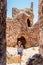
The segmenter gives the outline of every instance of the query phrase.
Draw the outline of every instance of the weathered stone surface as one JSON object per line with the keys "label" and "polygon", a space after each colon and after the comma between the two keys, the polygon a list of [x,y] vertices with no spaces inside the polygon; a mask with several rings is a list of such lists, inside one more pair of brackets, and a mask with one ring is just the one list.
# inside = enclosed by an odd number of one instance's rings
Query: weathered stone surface
{"label": "weathered stone surface", "polygon": [[[23,10],[23,9],[17,9],[17,8],[14,8],[12,9],[12,15],[13,17],[12,18],[8,18],[6,19],[6,24],[8,25],[6,26],[7,28],[6,28],[6,40],[7,40],[7,46],[15,46],[17,44],[18,39],[21,40],[22,42],[26,47],[37,46],[39,45],[39,22],[37,22],[36,24],[33,25],[33,18],[34,18],[34,14],[33,14],[33,3],[31,4],[31,8],[29,9],[29,8],[27,8]],[[24,39],[21,40],[21,37],[23,37]],[[26,42],[24,42],[24,39],[25,39]],[[23,40],[23,41],[22,40]]]}
{"label": "weathered stone surface", "polygon": [[[36,23],[35,25],[33,25],[33,18],[34,16],[33,16],[33,11],[31,11],[32,10],[27,8],[28,9],[20,10],[15,8],[13,9],[13,13],[15,16],[13,16],[13,18],[8,18],[6,19],[6,24],[8,25],[6,26],[7,28],[6,28],[6,40],[7,40],[7,46],[15,46],[17,44],[17,41],[18,41],[18,37],[23,43],[26,47],[37,46],[40,43],[38,42],[39,40],[38,40],[38,37],[39,37],[38,35],[39,35],[39,23]],[[21,37],[25,38],[25,40],[26,42],[25,43],[23,39],[21,40]],[[16,11],[18,11],[19,10],[19,13],[16,13]],[[30,14],[26,12],[30,12]],[[14,13],[16,13],[16,15]],[[27,23],[28,21],[29,23]],[[15,10],[17,10],[15,11]],[[23,41],[22,40],[23,40]],[[26,43],[26,44],[25,44]]]}
{"label": "weathered stone surface", "polygon": [[40,39],[39,43],[40,41],[39,47],[39,51],[42,56],[43,56],[43,28],[41,28],[40,31]]}
{"label": "weathered stone surface", "polygon": [[[7,46],[15,46],[17,44],[18,38],[20,38],[23,37],[25,40],[26,41],[26,45],[25,44],[24,40],[22,39],[21,41],[24,43],[25,46],[29,46],[29,45],[27,45],[27,44],[29,44],[28,39],[30,37],[28,36],[29,34],[28,34],[28,29],[29,27],[28,28],[27,19],[29,19],[29,22],[30,22],[31,26],[30,27],[33,25],[33,18],[34,16],[33,16],[33,12],[30,10],[29,9],[25,9],[25,10],[20,10],[16,8],[13,8],[13,12],[12,12],[12,15],[14,15],[12,19],[9,18],[7,18],[6,23],[7,24],[7,28],[6,28],[6,40],[7,40]],[[29,10],[30,14],[26,12]],[[23,41],[22,40],[23,40]]]}
{"label": "weathered stone surface", "polygon": [[[17,44],[18,38],[20,40],[23,42],[25,46],[28,47],[41,45],[38,43],[41,43],[40,39],[41,38],[43,34],[42,32],[41,35],[42,34],[40,38],[40,32],[41,32],[40,30],[43,26],[43,19],[42,8],[41,10],[42,6],[41,6],[43,3],[42,4],[40,3],[41,1],[39,3],[39,9],[40,9],[38,13],[39,14],[38,21],[38,22],[33,25],[33,20],[34,16],[33,11],[33,6],[31,6],[30,10],[29,8],[23,9],[25,10],[21,9],[13,8],[12,11],[12,16],[14,17],[10,18],[12,19],[8,18],[6,20],[7,27],[6,25],[7,29],[6,27],[6,41],[7,39],[6,43],[7,41],[7,46],[15,46]],[[24,40],[23,41],[21,39],[21,37],[25,38],[26,43],[25,45]],[[33,5],[33,4],[34,3],[30,4]],[[27,22],[28,22],[28,23],[27,24]],[[42,39],[43,39],[43,38],[42,38]]]}
{"label": "weathered stone surface", "polygon": [[42,56],[43,56],[43,5],[42,7],[43,3],[43,0],[40,0],[39,3],[39,14],[38,12],[39,16],[39,36],[40,34],[39,39],[39,51]]}
{"label": "weathered stone surface", "polygon": [[35,54],[33,57],[28,60],[27,65],[43,65],[43,57],[39,54]]}
{"label": "weathered stone surface", "polygon": [[0,65],[6,65],[6,0],[0,0]]}

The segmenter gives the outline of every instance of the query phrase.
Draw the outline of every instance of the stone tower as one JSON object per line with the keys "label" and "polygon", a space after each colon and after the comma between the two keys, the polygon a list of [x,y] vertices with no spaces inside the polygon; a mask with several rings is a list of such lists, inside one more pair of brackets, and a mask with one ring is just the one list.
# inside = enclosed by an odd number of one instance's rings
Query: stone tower
{"label": "stone tower", "polygon": [[41,55],[43,56],[43,0],[39,0],[39,12],[38,10],[39,18],[39,34],[40,38],[39,41],[40,39],[39,44],[39,50]]}
{"label": "stone tower", "polygon": [[0,65],[6,65],[6,7],[7,9],[6,5],[7,1],[5,0],[0,0]]}
{"label": "stone tower", "polygon": [[31,2],[31,8],[33,12],[33,2]]}

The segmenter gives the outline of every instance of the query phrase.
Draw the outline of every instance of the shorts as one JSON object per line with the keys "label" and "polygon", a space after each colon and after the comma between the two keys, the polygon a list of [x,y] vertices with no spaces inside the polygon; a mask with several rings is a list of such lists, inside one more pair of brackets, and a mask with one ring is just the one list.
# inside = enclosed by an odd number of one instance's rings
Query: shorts
{"label": "shorts", "polygon": [[22,55],[22,52],[18,52],[18,55]]}

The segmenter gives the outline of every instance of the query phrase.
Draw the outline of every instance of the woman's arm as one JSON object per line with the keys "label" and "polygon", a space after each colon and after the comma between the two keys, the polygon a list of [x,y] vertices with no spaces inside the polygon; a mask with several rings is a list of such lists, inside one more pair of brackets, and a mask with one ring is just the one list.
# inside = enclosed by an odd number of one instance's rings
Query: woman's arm
{"label": "woman's arm", "polygon": [[22,51],[23,49],[23,45],[21,45]]}

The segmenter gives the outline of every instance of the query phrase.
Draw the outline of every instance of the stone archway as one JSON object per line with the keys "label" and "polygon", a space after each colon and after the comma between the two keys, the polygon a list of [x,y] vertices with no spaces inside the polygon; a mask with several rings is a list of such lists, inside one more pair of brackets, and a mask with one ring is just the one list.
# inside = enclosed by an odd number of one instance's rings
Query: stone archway
{"label": "stone archway", "polygon": [[22,35],[21,37],[17,39],[17,44],[19,40],[20,41],[21,41],[24,48],[25,48],[26,40]]}
{"label": "stone archway", "polygon": [[29,19],[27,19],[27,23],[28,27],[31,27],[31,24]]}

